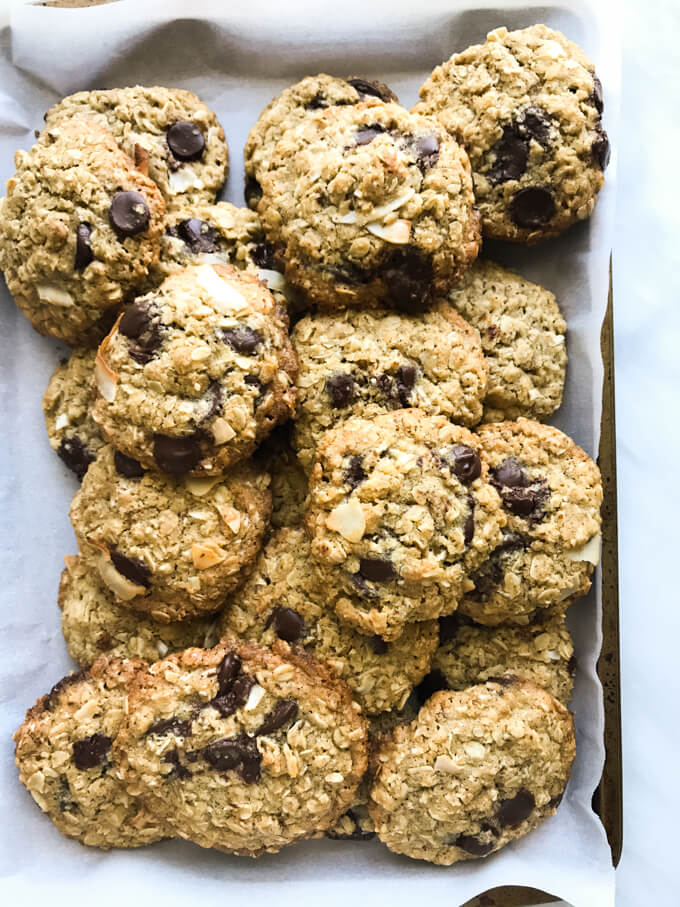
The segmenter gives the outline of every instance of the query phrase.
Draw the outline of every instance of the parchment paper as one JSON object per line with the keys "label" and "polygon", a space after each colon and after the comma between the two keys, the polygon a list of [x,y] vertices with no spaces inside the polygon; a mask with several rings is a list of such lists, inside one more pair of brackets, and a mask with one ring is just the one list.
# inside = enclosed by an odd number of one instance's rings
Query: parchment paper
{"label": "parchment paper", "polygon": [[[2,439],[0,446],[0,511],[3,525],[0,567],[2,590],[0,761],[3,812],[0,880],[5,904],[93,905],[218,903],[294,905],[411,905],[424,900],[453,907],[497,885],[527,885],[558,895],[578,907],[613,907],[614,876],[604,830],[589,804],[603,765],[603,704],[595,667],[601,639],[599,570],[590,596],[571,608],[569,619],[579,663],[572,707],[576,714],[578,752],[571,782],[558,813],[530,835],[488,859],[442,868],[394,856],[378,843],[311,841],[254,862],[207,851],[185,842],[171,841],[134,851],[102,853],[62,838],[17,780],[11,735],[34,700],[73,667],[62,641],[56,595],[64,555],[76,551],[67,511],[77,483],[48,447],[39,400],[63,347],[37,335],[14,306],[3,284],[0,288],[0,344]],[[285,3],[122,2],[81,10],[60,10],[17,4],[10,27],[0,32],[0,181],[13,174],[12,152],[30,146],[45,110],[62,96],[78,90],[141,83],[191,88],[219,113],[231,148],[231,170],[224,198],[242,205],[242,148],[249,128],[271,96],[304,75],[321,71],[377,77],[388,83],[408,108],[416,101],[418,88],[435,65],[498,26],[523,27],[538,21],[559,28],[583,47],[596,64],[605,89],[605,123],[615,152],[594,217],[543,247],[529,250],[494,243],[494,257],[554,290],[567,320],[569,363],[565,401],[554,422],[593,455],[597,452],[603,372],[598,341],[606,302],[614,207],[620,60],[616,9],[604,1],[589,10],[575,0],[555,4],[400,2],[347,0],[329,5],[291,0]]]}

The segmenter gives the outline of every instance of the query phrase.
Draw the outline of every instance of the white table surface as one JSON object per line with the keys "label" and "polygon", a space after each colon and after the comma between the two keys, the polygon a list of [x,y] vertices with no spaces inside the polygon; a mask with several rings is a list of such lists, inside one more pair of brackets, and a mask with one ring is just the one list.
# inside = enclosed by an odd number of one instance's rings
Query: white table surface
{"label": "white table surface", "polygon": [[[680,0],[623,0],[620,10],[625,22],[622,135],[619,150],[618,220],[614,251],[614,292],[621,615],[623,741],[624,753],[624,849],[617,875],[617,907],[672,907],[680,902],[676,834],[680,805],[680,721],[680,667],[677,663],[680,634],[680,593],[677,578],[680,555],[680,406],[677,399],[680,386],[680,120],[678,100],[680,85]],[[11,0],[0,0],[0,28],[6,23]]]}

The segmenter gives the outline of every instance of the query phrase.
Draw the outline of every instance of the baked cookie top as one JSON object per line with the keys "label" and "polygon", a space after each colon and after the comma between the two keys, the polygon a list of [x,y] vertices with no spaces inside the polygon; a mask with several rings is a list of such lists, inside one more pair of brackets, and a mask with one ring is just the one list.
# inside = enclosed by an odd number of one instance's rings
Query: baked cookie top
{"label": "baked cookie top", "polygon": [[65,556],[66,566],[61,575],[58,603],[61,610],[61,628],[70,655],[81,666],[90,665],[104,653],[121,658],[137,658],[149,662],[153,662],[171,653],[193,646],[209,646],[215,639],[215,620],[210,617],[167,623],[117,604],[113,593],[102,580],[96,568],[78,556]]}
{"label": "baked cookie top", "polygon": [[268,523],[271,504],[268,476],[247,463],[238,465],[222,478],[206,479],[178,478],[156,471],[147,471],[137,462],[106,445],[90,467],[71,506],[71,519],[81,552],[114,595],[117,603],[168,622],[219,610],[227,594],[243,580],[242,570],[254,561],[261,546]]}
{"label": "baked cookie top", "polygon": [[95,350],[79,348],[73,351],[68,360],[61,362],[52,375],[42,399],[42,406],[50,445],[66,465],[81,480],[99,450],[105,444],[92,415],[92,408],[96,394],[94,382]]}
{"label": "baked cookie top", "polygon": [[122,661],[105,655],[86,670],[66,676],[28,710],[24,721],[15,733],[15,758],[21,780],[39,807],[47,814],[62,833],[87,845],[108,849],[114,847],[138,847],[170,836],[168,830],[155,814],[146,810],[136,796],[128,792],[118,773],[118,764],[111,748],[127,711],[129,688],[133,678],[146,669],[145,663],[132,660]]}
{"label": "baked cookie top", "polygon": [[425,674],[438,641],[438,629],[434,620],[411,624],[397,641],[387,643],[378,636],[366,636],[343,624],[335,613],[313,562],[309,541],[303,529],[282,529],[274,534],[260,555],[244,586],[229,599],[220,618],[219,633],[270,646],[278,638],[300,647],[317,659],[330,665],[349,686],[354,696],[368,715],[403,706],[413,687]]}
{"label": "baked cookie top", "polygon": [[192,91],[154,86],[134,86],[130,87],[78,92],[66,98],[45,113],[47,128],[68,117],[86,117],[109,129],[120,146],[142,172],[149,175],[159,187],[169,207],[180,206],[189,200],[209,203],[214,201],[226,178],[228,166],[228,150],[223,129],[214,113]]}
{"label": "baked cookie top", "polygon": [[248,456],[277,423],[286,419],[294,409],[296,362],[287,333],[288,317],[261,281],[253,275],[222,264],[203,264],[173,273],[155,290],[128,306],[98,350],[96,374],[99,394],[94,413],[104,436],[120,450],[150,468],[156,467],[173,474],[190,473],[197,476],[218,476],[234,463]]}
{"label": "baked cookie top", "polygon": [[261,176],[263,195],[258,206],[264,229],[285,262],[287,279],[305,292],[314,303],[331,306],[388,304],[401,310],[420,311],[438,295],[443,297],[450,283],[462,275],[477,255],[480,243],[478,215],[473,195],[470,166],[466,153],[436,120],[409,113],[395,103],[335,107],[310,113],[294,131],[286,132],[276,144],[267,173]]}
{"label": "baked cookie top", "polygon": [[306,525],[311,536],[313,554],[323,568],[324,581],[341,618],[366,634],[376,633],[389,640],[399,637],[407,623],[451,613],[471,584],[468,577],[500,542],[504,521],[498,494],[489,483],[487,466],[477,438],[465,428],[451,424],[444,416],[429,416],[416,408],[398,410],[366,420],[353,417],[330,431],[320,441],[311,475]]}
{"label": "baked cookie top", "polygon": [[573,721],[567,709],[545,691],[530,682],[507,675],[497,681],[475,686],[461,692],[437,692],[422,708],[413,723],[398,726],[381,745],[375,758],[376,769],[370,792],[369,811],[379,838],[394,852],[442,865],[484,856],[525,835],[556,810],[568,781],[575,752]]}
{"label": "baked cookie top", "polygon": [[471,577],[475,587],[464,599],[460,609],[479,623],[494,625],[502,622],[527,623],[538,609],[559,606],[563,608],[588,591],[594,566],[599,561],[602,491],[599,469],[589,456],[567,436],[556,428],[521,418],[514,422],[491,423],[480,427],[477,438],[490,467],[490,480],[499,492],[507,522],[502,541]]}
{"label": "baked cookie top", "polygon": [[446,303],[439,303],[418,316],[380,310],[342,311],[309,315],[297,323],[291,336],[298,360],[298,411],[295,426],[294,442],[302,465],[310,470],[317,443],[323,433],[351,416],[368,418],[391,410],[414,406],[431,415],[442,414],[452,421],[469,426],[480,421],[488,369],[477,332]]}
{"label": "baked cookie top", "polygon": [[491,261],[478,259],[465,276],[460,288],[452,288],[447,297],[449,304],[479,332],[482,348],[488,364],[489,374],[484,407],[483,421],[513,420],[521,416],[542,420],[551,415],[561,404],[567,364],[566,337],[567,327],[554,295],[550,291]]}
{"label": "baked cookie top", "polygon": [[156,185],[134,167],[133,161],[119,149],[110,131],[93,122],[79,119],[55,123],[45,129],[30,151],[18,151],[15,156],[16,173],[6,184],[6,197],[0,201],[0,266],[17,304],[39,333],[51,335],[74,346],[96,344],[107,330],[106,319],[134,287],[143,281],[151,265],[158,259],[164,204]]}
{"label": "baked cookie top", "polygon": [[593,66],[580,48],[559,32],[540,24],[514,32],[501,27],[489,33],[484,44],[471,46],[437,67],[420,90],[420,101],[413,110],[436,117],[467,148],[474,174],[475,196],[480,207],[484,236],[533,244],[558,234],[575,222],[590,216],[604,181],[603,172],[609,160],[609,141],[602,126],[603,92]]}
{"label": "baked cookie top", "polygon": [[326,830],[350,804],[366,768],[366,728],[358,706],[331,670],[279,641],[269,650],[252,644],[225,642],[210,650],[190,649],[154,664],[132,689],[127,723],[119,735],[116,749],[129,790],[138,792],[180,837],[228,852],[256,856]]}

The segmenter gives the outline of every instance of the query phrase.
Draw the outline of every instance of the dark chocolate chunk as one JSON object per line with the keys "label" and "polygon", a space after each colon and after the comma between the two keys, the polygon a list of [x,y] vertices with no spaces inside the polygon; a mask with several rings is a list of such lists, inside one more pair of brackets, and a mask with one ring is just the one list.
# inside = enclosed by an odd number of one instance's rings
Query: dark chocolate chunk
{"label": "dark chocolate chunk", "polygon": [[521,126],[527,138],[534,140],[546,149],[550,148],[551,142],[550,136],[551,118],[549,114],[540,107],[532,106],[527,108],[523,111]]}
{"label": "dark chocolate chunk", "polygon": [[261,757],[257,749],[256,740],[245,734],[241,734],[232,738],[222,738],[207,746],[202,751],[203,757],[211,766],[219,771],[228,771],[238,767],[243,778],[249,784],[259,779]]}
{"label": "dark chocolate chunk", "polygon": [[296,720],[299,710],[298,703],[291,699],[279,700],[272,710],[266,714],[260,726],[255,732],[255,736],[270,734],[288,723]]}
{"label": "dark chocolate chunk", "polygon": [[349,465],[345,471],[345,480],[353,490],[365,480],[367,475],[363,468],[363,459],[361,455],[355,454],[350,457]]}
{"label": "dark chocolate chunk", "polygon": [[90,465],[96,459],[96,455],[85,445],[81,439],[74,435],[70,437],[63,437],[57,450],[57,454],[68,468],[75,473],[79,480],[82,480]]}
{"label": "dark chocolate chunk", "polygon": [[264,338],[261,333],[248,327],[238,327],[234,329],[223,329],[220,335],[223,341],[233,348],[237,352],[249,356],[255,355]]}
{"label": "dark chocolate chunk", "polygon": [[162,338],[159,324],[152,317],[148,303],[140,302],[133,303],[126,308],[117,329],[132,342],[127,346],[130,357],[141,364],[145,364],[153,358],[155,352],[160,346]]}
{"label": "dark chocolate chunk", "polygon": [[212,253],[219,252],[221,245],[220,233],[208,223],[197,218],[191,218],[180,222],[177,226],[177,235],[188,247],[193,254]]}
{"label": "dark chocolate chunk", "polygon": [[317,92],[314,97],[305,104],[305,109],[311,110],[322,109],[326,109],[328,106],[326,95],[321,92]]}
{"label": "dark chocolate chunk", "polygon": [[305,636],[307,631],[306,625],[302,616],[293,609],[285,607],[276,607],[271,613],[266,623],[266,627],[273,625],[275,631],[278,637],[288,642],[295,642]]}
{"label": "dark chocolate chunk", "polygon": [[392,581],[396,579],[398,575],[391,561],[383,558],[369,558],[365,557],[360,559],[360,565],[359,572],[365,579],[371,582],[383,583]]}
{"label": "dark chocolate chunk", "polygon": [[501,800],[497,808],[496,814],[499,824],[503,827],[514,827],[519,825],[527,819],[535,808],[535,800],[533,794],[529,791],[523,788],[513,797]]}
{"label": "dark chocolate chunk", "polygon": [[600,79],[593,72],[593,91],[589,98],[589,99],[600,115],[604,111],[603,90]]}
{"label": "dark chocolate chunk", "polygon": [[232,714],[246,703],[250,692],[256,682],[254,678],[246,674],[239,674],[233,681],[225,694],[220,694],[214,699],[209,704],[219,711],[222,717],[227,717]]}
{"label": "dark chocolate chunk", "polygon": [[548,224],[554,215],[556,208],[552,192],[547,187],[527,187],[518,191],[513,198],[510,205],[510,215],[512,220],[518,227],[528,229],[537,228]]}
{"label": "dark chocolate chunk", "polygon": [[439,141],[438,136],[434,133],[428,133],[415,139],[413,143],[413,148],[415,155],[417,164],[423,173],[427,170],[435,166],[439,158]]}
{"label": "dark chocolate chunk", "polygon": [[444,459],[449,466],[454,475],[464,484],[469,484],[481,476],[481,460],[479,454],[475,449],[465,445],[455,445],[445,452]]}
{"label": "dark chocolate chunk", "polygon": [[351,374],[336,374],[331,376],[326,380],[325,387],[330,399],[332,408],[345,408],[352,404],[354,397],[355,380]]}
{"label": "dark chocolate chunk", "polygon": [[516,457],[509,457],[504,460],[496,467],[491,470],[491,483],[498,488],[502,486],[509,487],[527,487],[530,483],[530,479],[526,473],[522,464]]}
{"label": "dark chocolate chunk", "polygon": [[114,464],[117,472],[122,476],[126,478],[137,479],[141,478],[145,475],[146,471],[138,461],[132,458],[127,456],[119,451],[114,451]]}
{"label": "dark chocolate chunk", "polygon": [[250,253],[252,260],[258,267],[269,270],[277,270],[275,259],[275,251],[273,245],[269,242],[265,240],[254,246]]}
{"label": "dark chocolate chunk", "polygon": [[386,654],[388,650],[389,646],[387,642],[378,635],[374,635],[372,638],[372,647],[375,654],[380,655]]}
{"label": "dark chocolate chunk", "polygon": [[229,652],[224,657],[218,669],[217,675],[218,685],[218,696],[226,693],[231,687],[234,681],[241,671],[241,660],[237,653],[233,652]]}
{"label": "dark chocolate chunk", "polygon": [[355,144],[358,146],[363,146],[369,144],[379,135],[385,133],[385,127],[377,123],[375,124],[361,126],[356,132],[354,138]]}
{"label": "dark chocolate chunk", "polygon": [[460,618],[455,614],[450,615],[439,618],[439,644],[442,645],[453,640],[457,634],[460,623]]}
{"label": "dark chocolate chunk", "polygon": [[137,585],[148,587],[150,585],[151,571],[144,561],[140,559],[127,557],[115,548],[112,548],[110,552],[111,560],[117,572],[124,576],[132,582]]}
{"label": "dark chocolate chunk", "polygon": [[92,228],[90,224],[86,222],[82,222],[78,224],[76,235],[75,269],[79,271],[83,270],[93,261],[94,257],[90,243],[90,239]]}
{"label": "dark chocolate chunk", "polygon": [[208,401],[208,409],[200,419],[201,424],[209,421],[221,412],[223,404],[222,393],[222,389],[220,383],[216,380],[212,380],[203,398]]}
{"label": "dark chocolate chunk", "polygon": [[200,461],[202,457],[200,439],[196,434],[184,437],[173,437],[160,434],[154,434],[154,459],[159,468],[173,475],[183,474],[194,468]]}
{"label": "dark chocolate chunk", "polygon": [[442,671],[438,669],[434,669],[427,674],[420,683],[416,686],[415,691],[416,699],[421,706],[435,693],[441,690],[447,690],[451,688],[446,677]]}
{"label": "dark chocolate chunk", "polygon": [[164,753],[162,757],[162,762],[172,765],[172,771],[165,777],[168,777],[174,774],[180,779],[184,780],[191,777],[191,772],[181,763],[178,751],[174,749]]}
{"label": "dark chocolate chunk", "polygon": [[494,841],[486,842],[483,841],[473,835],[468,835],[464,834],[456,837],[452,844],[471,856],[480,857],[484,856],[493,850],[495,843]]}
{"label": "dark chocolate chunk", "polygon": [[475,527],[474,518],[474,513],[475,505],[474,498],[470,495],[468,495],[469,512],[464,524],[464,543],[466,546],[470,544],[474,536]]}
{"label": "dark chocolate chunk", "polygon": [[397,393],[399,401],[402,407],[408,407],[411,393],[415,385],[417,374],[417,370],[415,366],[409,364],[405,364],[399,367],[397,374]]}
{"label": "dark chocolate chunk", "polygon": [[158,719],[149,727],[144,736],[148,736],[153,734],[166,735],[171,733],[177,736],[183,737],[190,736],[191,732],[191,720],[183,720],[175,716],[165,719]]}
{"label": "dark chocolate chunk", "polygon": [[248,207],[255,209],[259,201],[262,197],[262,189],[258,181],[252,177],[248,177],[245,184],[244,191],[244,199]]}
{"label": "dark chocolate chunk", "polygon": [[55,705],[59,694],[70,686],[83,680],[89,678],[89,668],[84,668],[67,675],[59,680],[51,689],[45,700],[45,708],[51,712]]}
{"label": "dark chocolate chunk", "polygon": [[431,300],[433,276],[433,269],[431,260],[419,250],[405,245],[392,251],[381,269],[381,274],[387,290],[387,303],[406,313],[417,313],[427,306]]}
{"label": "dark chocolate chunk", "polygon": [[529,153],[529,144],[527,139],[520,134],[515,124],[504,126],[501,139],[492,147],[491,152],[496,153],[494,162],[486,174],[489,181],[493,186],[512,180],[518,180],[526,170]]}
{"label": "dark chocolate chunk", "polygon": [[110,205],[109,215],[112,226],[120,236],[124,237],[137,235],[148,228],[150,220],[150,212],[144,196],[134,191],[123,191],[115,194]]}
{"label": "dark chocolate chunk", "polygon": [[205,148],[205,139],[200,129],[193,123],[185,121],[179,121],[172,124],[166,131],[166,138],[168,146],[176,159],[182,161],[191,161],[199,159],[202,155]]}
{"label": "dark chocolate chunk", "polygon": [[544,517],[543,506],[550,493],[546,480],[541,479],[524,488],[503,488],[500,492],[504,507],[515,515],[523,517],[531,517],[533,522],[537,522]]}
{"label": "dark chocolate chunk", "polygon": [[350,574],[351,582],[359,596],[366,599],[375,599],[379,597],[377,592],[369,586],[364,577],[360,573]]}
{"label": "dark chocolate chunk", "polygon": [[602,129],[598,129],[598,134],[592,145],[592,153],[594,159],[603,172],[606,168],[610,160],[611,150],[609,140],[606,132]]}
{"label": "dark chocolate chunk", "polygon": [[135,302],[127,307],[118,325],[118,329],[122,334],[130,339],[136,340],[148,330],[151,319],[148,305],[142,302]]}
{"label": "dark chocolate chunk", "polygon": [[384,83],[356,78],[351,78],[346,80],[361,95],[366,95],[376,97],[386,102],[397,102],[397,97]]}
{"label": "dark chocolate chunk", "polygon": [[106,759],[112,743],[112,738],[96,732],[95,734],[74,742],[73,747],[73,761],[77,769],[82,770],[95,767],[102,764]]}

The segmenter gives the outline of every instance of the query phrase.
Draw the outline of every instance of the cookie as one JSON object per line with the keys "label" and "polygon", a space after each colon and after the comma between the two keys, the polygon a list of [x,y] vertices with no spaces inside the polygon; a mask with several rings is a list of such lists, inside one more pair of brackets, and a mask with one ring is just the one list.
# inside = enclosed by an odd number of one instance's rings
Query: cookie
{"label": "cookie", "polygon": [[70,655],[81,666],[90,665],[105,652],[120,658],[136,658],[153,662],[169,654],[193,646],[207,646],[216,640],[214,619],[202,618],[170,623],[165,623],[132,611],[116,603],[114,595],[102,581],[95,568],[86,564],[81,557],[66,556],[66,566],[61,577],[58,602],[60,607],[62,632]]}
{"label": "cookie", "polygon": [[136,86],[131,87],[79,92],[64,99],[45,114],[47,128],[68,117],[86,118],[97,122],[110,130],[121,148],[134,160],[138,168],[154,180],[170,208],[190,201],[212,203],[227,177],[228,151],[223,130],[215,114],[191,91],[154,86],[150,87]]}
{"label": "cookie", "polygon": [[543,420],[555,412],[561,404],[567,363],[566,338],[566,324],[554,296],[550,291],[491,261],[478,259],[465,276],[461,286],[450,290],[447,300],[479,333],[484,354],[488,363],[488,382],[484,406],[483,421],[500,421],[516,419],[521,416]]}
{"label": "cookie", "polygon": [[303,529],[280,529],[274,534],[260,555],[244,586],[227,602],[219,623],[220,634],[269,645],[279,638],[300,647],[317,659],[330,665],[348,686],[368,715],[403,706],[412,689],[428,671],[431,658],[438,644],[438,629],[434,620],[409,625],[397,641],[388,643],[377,636],[365,636],[342,624],[330,605],[311,556],[310,543]]}
{"label": "cookie", "polygon": [[345,79],[324,74],[308,76],[285,90],[264,108],[248,135],[244,151],[245,174],[246,178],[245,197],[247,205],[256,208],[262,193],[258,177],[267,172],[276,143],[288,131],[294,131],[312,111],[337,106],[355,105],[361,103],[399,102],[397,98],[384,83],[353,77]]}
{"label": "cookie", "polygon": [[263,195],[257,207],[266,233],[285,263],[286,278],[317,304],[334,307],[385,304],[410,312],[421,311],[463,274],[477,255],[480,242],[478,213],[475,206],[469,162],[465,150],[433,119],[408,113],[396,103],[335,107],[310,113],[294,132],[286,132],[275,146],[268,172],[261,176]]}
{"label": "cookie", "polygon": [[46,813],[62,833],[87,845],[107,849],[114,847],[136,847],[171,836],[159,818],[144,807],[135,795],[128,793],[118,774],[118,764],[111,747],[127,711],[128,693],[133,678],[147,667],[144,663],[133,660],[123,661],[105,656],[96,661],[90,669],[66,676],[28,710],[24,721],[14,735],[16,744],[15,757],[20,779],[42,811]]}
{"label": "cookie", "polygon": [[203,264],[171,274],[156,291],[141,297],[127,307],[99,348],[95,376],[99,393],[93,412],[104,436],[121,451],[149,468],[158,468],[169,473],[214,477],[249,455],[278,422],[285,421],[294,410],[296,363],[287,332],[288,318],[261,281],[252,275],[223,264]]}
{"label": "cookie", "polygon": [[479,443],[489,464],[490,481],[499,491],[507,521],[503,538],[487,560],[471,576],[474,586],[461,603],[461,611],[479,623],[490,625],[505,623],[525,624],[541,609],[558,607],[563,610],[590,588],[592,573],[600,555],[602,486],[599,470],[591,458],[568,437],[555,428],[522,418],[516,421],[488,424],[479,429]]}
{"label": "cookie", "polygon": [[271,475],[270,487],[272,499],[271,525],[273,529],[296,526],[301,523],[304,515],[308,486],[307,476],[290,444],[289,423],[275,429],[254,454],[253,461]]}
{"label": "cookie", "polygon": [[105,443],[92,416],[92,408],[95,396],[94,373],[96,351],[85,348],[73,350],[68,360],[61,363],[52,375],[42,399],[42,405],[50,445],[69,469],[81,480],[99,450]]}
{"label": "cookie", "polygon": [[465,146],[473,168],[475,196],[481,212],[484,236],[532,244],[555,236],[592,214],[610,155],[609,141],[602,125],[603,89],[592,65],[580,48],[559,32],[540,24],[510,32],[504,26],[489,33],[484,44],[471,46],[436,68],[420,90],[420,100],[413,111],[437,117],[442,125]]}
{"label": "cookie", "polygon": [[375,759],[376,770],[370,792],[369,811],[379,838],[394,852],[441,865],[482,857],[527,834],[556,811],[567,783],[575,753],[573,721],[568,709],[535,684],[507,675],[495,681],[459,692],[438,692],[423,706],[414,722],[397,727],[380,748]]}
{"label": "cookie", "polygon": [[366,767],[366,729],[357,704],[352,701],[348,690],[329,669],[305,655],[294,654],[285,643],[277,642],[271,650],[250,644],[223,643],[211,650],[191,649],[154,664],[132,690],[127,724],[121,731],[115,746],[129,790],[138,793],[177,835],[203,846],[248,856],[277,851],[286,844],[318,834],[334,823],[350,804]]}
{"label": "cookie", "polygon": [[442,689],[461,690],[508,673],[530,680],[545,689],[566,706],[571,696],[576,662],[573,652],[573,643],[561,612],[553,613],[545,608],[533,623],[525,626],[505,626],[485,627],[474,623],[457,614],[440,620],[440,645],[433,657],[430,674],[423,680],[417,691],[419,700],[424,702],[435,692]]}
{"label": "cookie", "polygon": [[294,443],[303,467],[310,469],[318,442],[323,433],[351,416],[367,418],[396,409],[414,406],[429,414],[443,414],[452,421],[469,426],[480,421],[488,369],[478,334],[447,304],[439,303],[431,309],[417,316],[383,310],[343,311],[307,316],[297,323],[291,336],[298,360],[298,409],[295,426]]}
{"label": "cookie", "polygon": [[243,582],[246,568],[254,561],[262,543],[270,512],[269,477],[246,462],[236,467],[221,479],[180,478],[147,469],[107,445],[90,467],[71,505],[71,519],[82,555],[114,595],[116,603],[133,610],[145,612],[157,620],[169,622],[218,611],[229,592]]}
{"label": "cookie", "polygon": [[489,483],[486,463],[477,438],[464,427],[454,425],[443,416],[429,416],[415,408],[395,411],[366,420],[353,417],[327,433],[320,441],[311,475],[306,524],[312,540],[312,551],[322,570],[325,591],[333,599],[339,617],[365,634],[377,634],[388,640],[397,639],[407,624],[454,612],[465,590],[473,588],[468,578],[500,543],[505,520],[497,493]]}
{"label": "cookie", "polygon": [[0,266],[17,305],[39,333],[59,338],[73,346],[97,344],[111,324],[113,312],[122,304],[129,293],[144,280],[151,265],[157,260],[165,205],[155,184],[135,168],[133,163],[118,147],[109,131],[87,120],[68,120],[44,129],[38,142],[28,151],[18,151],[15,156],[16,174],[7,182],[5,199],[0,200]]}

